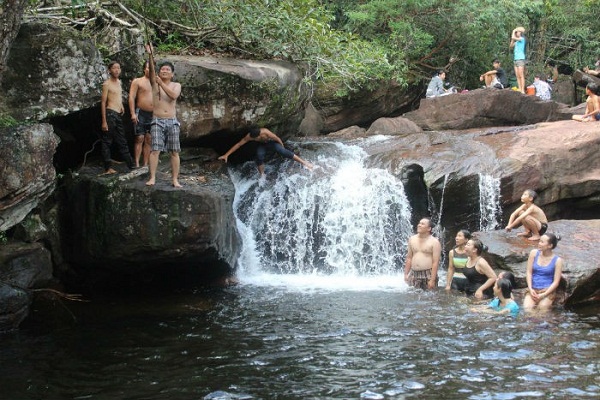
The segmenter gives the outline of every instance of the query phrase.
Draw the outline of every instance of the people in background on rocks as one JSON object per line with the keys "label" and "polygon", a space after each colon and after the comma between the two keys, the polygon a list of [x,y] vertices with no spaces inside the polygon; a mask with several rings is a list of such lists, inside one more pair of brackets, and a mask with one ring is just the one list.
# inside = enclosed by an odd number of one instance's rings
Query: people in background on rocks
{"label": "people in background on rocks", "polygon": [[468,258],[465,249],[465,245],[472,236],[468,230],[462,229],[456,234],[455,241],[455,247],[449,251],[448,258],[448,263],[447,280],[445,290],[455,290],[465,292],[466,289],[467,279],[462,271],[465,267]]}
{"label": "people in background on rocks", "polygon": [[224,154],[217,159],[227,162],[230,155],[247,143],[253,141],[258,142],[258,146],[256,150],[256,161],[257,169],[262,177],[264,174],[264,163],[267,150],[271,150],[276,152],[285,158],[293,160],[301,164],[309,170],[313,168],[313,165],[296,155],[291,151],[285,148],[283,143],[278,136],[267,128],[252,128],[240,141],[233,146]]}
{"label": "people in background on rocks", "polygon": [[467,241],[465,247],[465,251],[468,258],[465,266],[463,269],[463,273],[467,280],[465,291],[467,296],[473,296],[479,300],[492,297],[493,291],[492,287],[497,279],[497,276],[487,261],[481,256],[488,248],[478,239],[472,238]]}
{"label": "people in background on rocks", "polygon": [[593,76],[600,77],[600,56],[598,56],[594,66],[596,68],[592,69],[591,69],[586,66],[583,70],[586,73]]}
{"label": "people in background on rocks", "polygon": [[542,100],[551,100],[551,96],[552,88],[549,84],[538,75],[535,75],[533,85],[535,89],[535,95]]}
{"label": "people in background on rocks", "polygon": [[543,210],[534,203],[538,193],[530,189],[526,189],[521,196],[521,202],[524,203],[511,214],[507,225],[504,229],[508,232],[520,225],[524,226],[524,232],[516,234],[517,236],[526,238],[531,241],[539,240],[541,235],[545,233],[548,227],[548,220]]}
{"label": "people in background on rocks", "polygon": [[417,233],[409,238],[407,255],[404,270],[404,278],[406,283],[416,288],[423,289],[433,289],[437,288],[438,280],[438,269],[441,256],[441,245],[438,239],[433,236],[432,232],[434,225],[430,218],[422,218],[417,225]]}
{"label": "people in background on rocks", "polygon": [[586,101],[586,105],[585,114],[581,115],[573,115],[571,119],[582,122],[600,121],[600,98],[598,95],[598,87],[595,83],[591,82],[586,85],[586,94],[588,97]]}
{"label": "people in background on rocks", "polygon": [[176,188],[182,187],[178,180],[180,164],[180,124],[176,117],[176,102],[181,93],[181,84],[173,81],[175,69],[173,64],[168,61],[162,62],[159,66],[158,76],[155,71],[152,48],[148,45],[147,50],[149,54],[149,74],[153,96],[153,117],[151,125],[151,152],[149,158],[149,179],[145,184],[152,187],[156,182],[156,175],[160,153],[167,150],[170,154],[172,174],[172,185]]}
{"label": "people in background on rocks", "polygon": [[517,27],[512,31],[510,44],[509,47],[513,49],[514,65],[514,70],[517,81],[518,89],[521,93],[525,93],[525,75],[526,53],[526,48],[525,27]]}
{"label": "people in background on rocks", "polygon": [[144,75],[133,80],[130,87],[128,102],[130,111],[131,119],[134,126],[134,135],[135,139],[134,146],[134,160],[136,168],[140,166],[140,159],[143,153],[143,166],[147,166],[149,162],[149,158],[151,147],[151,125],[153,114],[153,107],[152,86],[150,80],[150,74],[149,61],[145,61],[143,71]]}
{"label": "people in background on rocks", "polygon": [[485,82],[485,86],[488,88],[492,87],[500,89],[508,87],[508,81],[507,76],[503,68],[501,68],[501,64],[498,59],[494,59],[492,65],[493,65],[493,69],[486,72],[480,76],[480,81]]}
{"label": "people in background on rocks", "polygon": [[550,309],[555,299],[557,289],[560,283],[563,265],[563,259],[553,252],[561,238],[552,233],[545,233],[540,239],[538,245],[538,249],[530,252],[527,264],[526,277],[528,291],[525,296],[523,303],[523,309],[530,311],[536,309],[544,311]]}
{"label": "people in background on rocks", "polygon": [[429,83],[426,92],[426,98],[430,98],[443,96],[455,93],[454,89],[450,89],[448,90],[444,88],[444,81],[446,77],[446,73],[442,70],[438,70]]}
{"label": "people in background on rocks", "polygon": [[124,112],[121,82],[119,78],[121,73],[121,68],[119,62],[113,61],[108,64],[108,70],[109,78],[102,84],[101,107],[101,152],[104,164],[104,174],[113,174],[118,172],[112,168],[111,151],[111,147],[114,142],[120,155],[127,164],[130,169],[134,169],[134,163],[128,148],[122,119]]}
{"label": "people in background on rocks", "polygon": [[491,302],[484,306],[472,308],[471,310],[481,312],[499,314],[508,314],[515,317],[519,314],[519,306],[514,300],[512,296],[513,285],[511,283],[508,279],[497,279],[493,286],[493,291],[494,297]]}

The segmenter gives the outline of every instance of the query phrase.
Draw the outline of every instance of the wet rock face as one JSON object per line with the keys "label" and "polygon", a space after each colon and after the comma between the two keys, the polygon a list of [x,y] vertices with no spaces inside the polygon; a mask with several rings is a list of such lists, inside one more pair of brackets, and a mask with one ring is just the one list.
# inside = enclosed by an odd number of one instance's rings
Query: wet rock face
{"label": "wet rock face", "polygon": [[54,189],[56,174],[52,161],[54,153],[59,143],[58,137],[54,135],[52,127],[47,124],[36,124],[10,128],[0,129],[0,191],[0,231],[4,231],[14,226],[23,220],[27,214],[51,194]]}
{"label": "wet rock face", "polygon": [[17,243],[1,244],[0,259],[0,332],[16,329],[28,314],[31,301],[31,293],[30,289],[42,286],[52,279],[52,263],[50,257],[50,252],[39,243],[29,244]]}
{"label": "wet rock face", "polygon": [[64,247],[64,258],[82,275],[101,275],[103,270],[112,271],[113,279],[125,275],[144,276],[148,270],[167,269],[175,273],[186,268],[195,268],[200,276],[215,277],[228,275],[236,264],[239,246],[232,205],[234,190],[220,163],[210,164],[209,170],[200,172],[199,161],[183,160],[180,181],[185,187],[178,190],[170,185],[170,164],[167,157],[161,162],[157,184],[152,187],[145,186],[147,175],[143,169],[132,172],[108,176],[97,176],[102,170],[101,166],[86,167],[65,181],[64,189],[61,196],[61,223]]}
{"label": "wet rock face", "polygon": [[82,37],[81,33],[73,29],[62,28],[40,23],[28,23],[22,25],[18,35],[11,48],[2,81],[3,100],[8,113],[18,120],[39,121],[52,116],[66,115],[71,112],[90,107],[99,101],[102,81],[106,78],[106,69],[99,52],[90,40]]}

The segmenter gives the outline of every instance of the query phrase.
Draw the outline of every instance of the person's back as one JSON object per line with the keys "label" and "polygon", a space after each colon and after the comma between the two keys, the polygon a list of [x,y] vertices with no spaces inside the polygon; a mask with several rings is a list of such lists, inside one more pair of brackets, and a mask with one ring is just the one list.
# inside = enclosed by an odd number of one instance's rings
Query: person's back
{"label": "person's back", "polygon": [[535,78],[533,84],[535,88],[536,92],[536,96],[542,100],[551,100],[551,93],[552,89],[548,83],[542,80],[541,80],[539,76],[535,76]]}

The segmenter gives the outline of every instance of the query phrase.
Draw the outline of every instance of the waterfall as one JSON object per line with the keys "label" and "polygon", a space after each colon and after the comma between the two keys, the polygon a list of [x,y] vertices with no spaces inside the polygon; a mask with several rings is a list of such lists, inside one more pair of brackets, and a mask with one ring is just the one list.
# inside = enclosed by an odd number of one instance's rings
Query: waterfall
{"label": "waterfall", "polygon": [[500,193],[500,179],[489,175],[479,173],[479,193],[480,215],[480,231],[489,231],[497,229],[499,226],[499,219],[501,216]]}
{"label": "waterfall", "polygon": [[397,274],[404,262],[408,237],[412,234],[410,219],[411,210],[401,181],[385,170],[365,166],[366,154],[360,146],[337,143],[321,143],[317,153],[302,152],[302,157],[315,162],[316,168],[311,172],[289,160],[284,160],[277,167],[272,160],[267,167],[267,178],[258,179],[254,165],[249,163],[231,172],[236,191],[234,206],[239,231],[243,241],[238,272],[248,275],[260,273],[356,277],[364,277]]}

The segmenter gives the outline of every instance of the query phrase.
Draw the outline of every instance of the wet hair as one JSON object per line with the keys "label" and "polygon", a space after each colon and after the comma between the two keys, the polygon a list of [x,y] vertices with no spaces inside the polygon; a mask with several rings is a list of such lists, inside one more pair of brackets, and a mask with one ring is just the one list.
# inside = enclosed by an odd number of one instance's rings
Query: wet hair
{"label": "wet hair", "polygon": [[512,292],[512,288],[513,288],[511,283],[508,279],[504,278],[497,280],[496,284],[501,291],[503,297],[510,300]]}
{"label": "wet hair", "polygon": [[548,233],[548,232],[541,236],[547,236],[552,247],[552,249],[556,248],[557,245],[561,238],[560,236],[552,233]]}
{"label": "wet hair", "polygon": [[432,232],[435,227],[435,223],[430,219],[432,218],[427,217],[423,217],[422,220],[427,220],[428,222],[428,226],[431,228]]}
{"label": "wet hair", "polygon": [[465,229],[460,229],[458,233],[462,233],[464,237],[464,238],[468,240],[472,238],[472,234],[469,230]]}
{"label": "wet hair", "polygon": [[167,66],[170,67],[172,73],[176,72],[175,71],[175,68],[173,64],[169,61],[165,61],[159,64],[159,71],[163,66]]}
{"label": "wet hair", "polygon": [[593,93],[597,95],[598,95],[598,86],[597,84],[593,82],[589,82],[586,86],[586,88],[590,90]]}
{"label": "wet hair", "polygon": [[493,60],[492,63],[492,64],[496,63],[500,64],[501,63],[499,59],[497,59],[497,58]]}
{"label": "wet hair", "polygon": [[259,136],[260,132],[260,128],[256,127],[249,129],[249,135],[251,138],[255,138]]}
{"label": "wet hair", "polygon": [[476,238],[470,238],[472,239],[468,239],[473,243],[473,246],[475,249],[477,253],[477,255],[480,255],[488,250],[488,247],[480,240]]}
{"label": "wet hair", "polygon": [[[513,289],[514,288],[516,287],[516,283],[514,274],[512,272],[508,271],[503,271],[498,274],[499,280],[502,279],[508,280],[511,284]],[[502,275],[501,279],[500,276],[500,275]]]}
{"label": "wet hair", "polygon": [[535,191],[531,189],[528,189],[524,191],[532,198],[532,202],[535,202],[536,198],[537,200],[538,195]]}
{"label": "wet hair", "polygon": [[142,70],[142,72],[145,72],[146,67],[149,67],[149,63],[150,64],[148,60],[146,60],[143,65]]}
{"label": "wet hair", "polygon": [[120,63],[117,61],[112,61],[110,62],[109,63],[107,68],[110,69],[116,64],[119,64],[120,67]]}

